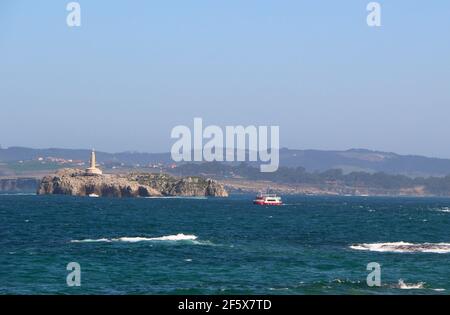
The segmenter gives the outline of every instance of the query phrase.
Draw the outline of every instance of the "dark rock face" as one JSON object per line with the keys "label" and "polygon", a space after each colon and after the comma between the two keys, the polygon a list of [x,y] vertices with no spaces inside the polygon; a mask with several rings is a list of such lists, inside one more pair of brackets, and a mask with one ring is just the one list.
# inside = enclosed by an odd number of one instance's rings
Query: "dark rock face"
{"label": "dark rock face", "polygon": [[218,184],[217,182],[210,179],[206,179],[195,177],[188,177],[180,180],[173,185],[167,193],[169,195],[197,196],[201,195],[210,196],[223,196],[227,195],[222,185]]}
{"label": "dark rock face", "polygon": [[222,185],[213,180],[196,177],[190,177],[179,179],[166,174],[158,174],[138,173],[125,176],[119,175],[97,175],[89,176],[85,175],[83,171],[70,169],[66,169],[58,172],[52,176],[47,176],[42,179],[37,190],[37,194],[58,194],[78,196],[87,196],[91,194],[107,197],[139,197],[162,196],[204,196],[227,197],[228,194]]}

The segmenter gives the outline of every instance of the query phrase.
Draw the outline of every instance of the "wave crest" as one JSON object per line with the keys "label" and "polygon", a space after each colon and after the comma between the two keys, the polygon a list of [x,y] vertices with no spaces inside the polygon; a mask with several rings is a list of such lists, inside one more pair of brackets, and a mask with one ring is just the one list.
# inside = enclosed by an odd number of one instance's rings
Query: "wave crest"
{"label": "wave crest", "polygon": [[425,284],[424,282],[420,282],[416,284],[411,284],[405,283],[401,278],[398,282],[398,287],[401,289],[408,289],[406,290],[415,289],[423,289]]}
{"label": "wave crest", "polygon": [[418,244],[403,242],[391,242],[389,243],[371,243],[355,244],[350,246],[351,249],[358,250],[381,252],[409,253],[421,252],[424,253],[440,253],[438,254],[450,253],[450,243],[418,243]]}
{"label": "wave crest", "polygon": [[71,240],[72,243],[79,243],[102,242],[128,242],[132,243],[146,241],[195,241],[198,237],[195,235],[187,235],[180,233],[180,234],[149,238],[147,237],[130,237],[126,236],[117,238],[115,238],[107,239],[109,238],[91,239],[75,240]]}
{"label": "wave crest", "polygon": [[450,213],[450,208],[448,207],[445,207],[441,208],[435,209],[436,211],[441,212]]}

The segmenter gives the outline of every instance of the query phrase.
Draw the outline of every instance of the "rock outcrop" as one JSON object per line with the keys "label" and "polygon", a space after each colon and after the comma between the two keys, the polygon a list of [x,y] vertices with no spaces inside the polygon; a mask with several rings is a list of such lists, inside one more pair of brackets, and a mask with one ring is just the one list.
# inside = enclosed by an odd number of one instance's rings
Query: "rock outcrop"
{"label": "rock outcrop", "polygon": [[158,174],[138,173],[136,174],[129,174],[128,179],[133,182],[137,182],[142,185],[148,186],[164,195],[171,196],[208,196],[227,197],[228,194],[223,185],[214,180],[196,176],[184,177],[180,179],[167,174]]}
{"label": "rock outcrop", "polygon": [[227,197],[228,193],[221,184],[213,180],[199,177],[187,177],[179,179],[169,175],[165,174],[133,173],[128,175],[112,175],[108,174],[100,175],[86,175],[82,170],[68,169],[58,171],[54,176],[47,176],[42,179],[37,190],[37,194],[59,194],[77,196],[87,196],[91,194],[107,197],[139,197],[162,196],[204,196]]}

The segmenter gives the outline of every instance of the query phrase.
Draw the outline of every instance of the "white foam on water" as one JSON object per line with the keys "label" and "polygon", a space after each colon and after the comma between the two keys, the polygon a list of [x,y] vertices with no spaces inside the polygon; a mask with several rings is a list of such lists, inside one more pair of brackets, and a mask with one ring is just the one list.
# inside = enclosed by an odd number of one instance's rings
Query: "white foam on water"
{"label": "white foam on water", "polygon": [[350,248],[356,250],[360,250],[380,252],[408,253],[414,253],[418,252],[427,253],[437,253],[441,254],[450,253],[450,243],[416,243],[418,244],[403,242],[389,242],[387,243],[371,243],[355,244],[350,246]]}
{"label": "white foam on water", "polygon": [[110,239],[102,238],[100,239],[91,239],[75,240],[71,240],[72,243],[82,243],[99,242],[111,242],[111,240]]}
{"label": "white foam on water", "polygon": [[128,236],[116,238],[106,239],[108,238],[93,239],[75,240],[71,240],[72,243],[78,243],[101,242],[126,242],[133,243],[145,241],[193,241],[199,238],[195,235],[187,235],[180,233],[181,234],[163,236],[159,237],[150,238],[146,237],[128,237]]}
{"label": "white foam on water", "polygon": [[436,209],[434,210],[436,211],[448,213],[450,213],[450,207],[445,207]]}
{"label": "white foam on water", "polygon": [[160,240],[162,241],[167,240],[171,241],[186,240],[196,240],[198,237],[195,235],[186,235],[181,233],[181,234],[165,236],[153,238],[149,239],[152,240]]}
{"label": "white foam on water", "polygon": [[435,289],[431,289],[434,291],[440,292],[447,291],[445,289],[441,288],[437,288]]}
{"label": "white foam on water", "polygon": [[282,291],[291,290],[287,287],[285,287],[277,288],[269,287],[269,290],[274,291]]}
{"label": "white foam on water", "polygon": [[425,284],[424,282],[420,282],[415,284],[411,284],[405,283],[401,278],[398,282],[398,286],[400,289],[404,289],[408,290],[413,289],[423,289]]}
{"label": "white foam on water", "polygon": [[111,240],[113,241],[124,242],[128,242],[132,243],[144,241],[149,241],[153,240],[151,238],[141,237],[119,237],[121,238],[113,239]]}

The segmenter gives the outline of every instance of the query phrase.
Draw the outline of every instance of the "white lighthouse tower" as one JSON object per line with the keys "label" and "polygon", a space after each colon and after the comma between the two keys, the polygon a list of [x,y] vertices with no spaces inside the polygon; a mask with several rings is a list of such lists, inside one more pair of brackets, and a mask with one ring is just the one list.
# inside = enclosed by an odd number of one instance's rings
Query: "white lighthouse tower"
{"label": "white lighthouse tower", "polygon": [[96,150],[92,149],[90,161],[90,167],[89,167],[85,170],[85,174],[88,175],[102,175],[102,173],[101,169],[97,168],[96,161],[95,151]]}

